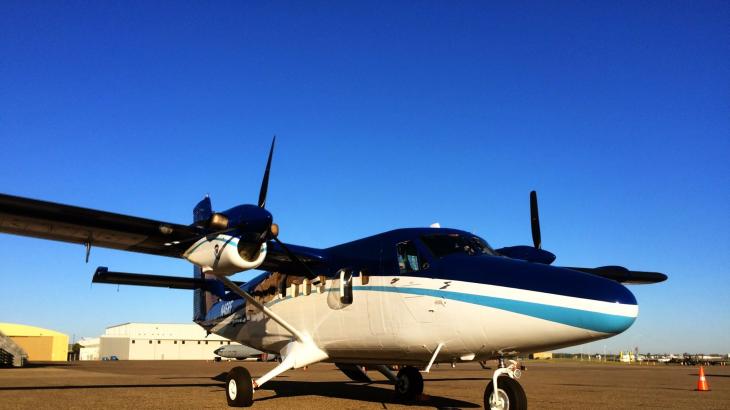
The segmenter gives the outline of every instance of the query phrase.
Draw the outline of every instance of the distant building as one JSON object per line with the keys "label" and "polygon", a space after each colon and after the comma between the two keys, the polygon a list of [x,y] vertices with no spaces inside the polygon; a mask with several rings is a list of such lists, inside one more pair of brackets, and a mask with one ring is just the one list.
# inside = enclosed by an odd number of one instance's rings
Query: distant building
{"label": "distant building", "polygon": [[100,338],[83,338],[77,342],[81,347],[79,353],[79,360],[99,360],[100,358],[99,354],[100,348]]}
{"label": "distant building", "polygon": [[51,330],[27,325],[7,323],[0,323],[0,332],[7,336],[27,354],[27,361],[66,361],[68,352],[68,336],[59,332]]}
{"label": "distant building", "polygon": [[619,361],[625,363],[631,363],[635,361],[636,361],[636,359],[633,352],[629,351],[625,352],[621,351],[619,357]]}
{"label": "distant building", "polygon": [[543,359],[552,359],[553,357],[553,353],[551,352],[537,352],[539,353],[534,353],[530,354],[529,358],[532,359],[538,360]]}
{"label": "distant building", "polygon": [[[98,344],[98,360],[111,359],[115,357],[120,360],[213,360],[216,356],[214,351],[221,346],[239,344],[214,334],[207,334],[205,330],[195,324],[130,323],[107,327],[104,335],[100,336]],[[93,349],[93,343],[88,348]],[[92,356],[92,349],[88,355]]]}

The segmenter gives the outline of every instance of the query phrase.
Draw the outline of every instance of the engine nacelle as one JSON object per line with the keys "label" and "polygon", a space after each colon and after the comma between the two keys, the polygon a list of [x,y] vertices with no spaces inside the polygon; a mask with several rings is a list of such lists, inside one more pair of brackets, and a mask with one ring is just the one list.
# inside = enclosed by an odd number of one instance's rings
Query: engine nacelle
{"label": "engine nacelle", "polygon": [[228,235],[218,235],[212,238],[202,238],[194,244],[183,254],[184,258],[201,268],[203,272],[220,276],[227,276],[244,271],[257,268],[263,263],[267,252],[267,243],[255,244],[239,242],[239,238]]}

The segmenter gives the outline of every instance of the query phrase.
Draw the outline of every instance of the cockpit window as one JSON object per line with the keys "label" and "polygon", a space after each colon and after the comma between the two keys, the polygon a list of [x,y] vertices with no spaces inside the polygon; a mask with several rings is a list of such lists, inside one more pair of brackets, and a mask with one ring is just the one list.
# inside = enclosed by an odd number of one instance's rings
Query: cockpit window
{"label": "cockpit window", "polygon": [[421,238],[426,245],[435,257],[442,257],[450,254],[459,253],[464,253],[470,255],[497,255],[485,240],[476,236],[457,234],[442,234],[428,235]]}
{"label": "cockpit window", "polygon": [[420,257],[416,246],[413,241],[407,241],[396,244],[398,263],[400,273],[405,273],[418,271],[427,268],[427,264],[424,259]]}

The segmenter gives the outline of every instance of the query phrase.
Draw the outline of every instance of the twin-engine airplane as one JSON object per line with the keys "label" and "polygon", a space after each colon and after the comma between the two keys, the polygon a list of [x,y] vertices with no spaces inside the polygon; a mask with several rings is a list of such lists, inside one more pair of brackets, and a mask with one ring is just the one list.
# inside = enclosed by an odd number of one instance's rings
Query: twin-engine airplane
{"label": "twin-engine airplane", "polygon": [[[418,369],[428,372],[432,364],[496,359],[498,364],[484,393],[485,409],[526,409],[526,394],[518,382],[521,368],[510,356],[580,344],[620,334],[634,322],[639,311],[635,297],[622,283],[656,283],[668,278],[662,273],[632,271],[618,266],[587,268],[550,266],[556,256],[541,248],[536,192],[530,195],[533,246],[515,246],[495,250],[481,237],[458,229],[432,228],[398,229],[324,249],[285,244],[278,238],[279,228],[265,207],[274,142],[272,142],[257,204],[237,206],[222,212],[213,212],[208,196],[194,207],[192,225],[175,224],[0,194],[0,232],[84,244],[87,252],[94,246],[186,259],[195,265],[193,278],[114,272],[99,266],[94,275],[93,282],[194,289],[194,321],[208,331],[282,357],[280,365],[254,380],[244,367],[231,369],[226,382],[227,403],[232,406],[252,406],[255,390],[284,371],[323,361],[333,362],[353,380],[368,380],[362,365],[379,370],[394,382],[397,396],[412,400],[423,392],[423,379]],[[268,271],[245,283],[231,281],[230,275],[253,269]],[[402,365],[397,376],[385,365]]]}

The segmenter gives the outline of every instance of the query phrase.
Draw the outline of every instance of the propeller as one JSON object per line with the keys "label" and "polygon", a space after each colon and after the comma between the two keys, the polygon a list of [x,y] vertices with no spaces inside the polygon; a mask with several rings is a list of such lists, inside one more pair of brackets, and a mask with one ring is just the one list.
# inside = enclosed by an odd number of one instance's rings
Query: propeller
{"label": "propeller", "polygon": [[274,136],[271,145],[267,163],[260,190],[258,205],[261,208],[265,208],[266,199],[268,188],[270,169],[272,160],[273,152],[275,144],[276,136]]}
{"label": "propeller", "polygon": [[[278,224],[274,223],[271,213],[265,208],[271,167],[275,145],[276,137],[274,135],[271,145],[264,174],[262,179],[257,206],[251,205],[241,205],[223,213],[213,213],[202,228],[212,229],[204,236],[214,236],[238,231],[241,238],[247,237],[248,246],[257,246],[266,241],[272,239],[283,249],[290,261],[301,268],[304,276],[311,280],[314,285],[320,284],[319,277],[278,238],[279,230]],[[199,240],[199,236],[190,240]],[[269,224],[262,226],[262,221]],[[229,221],[229,216],[234,219]]]}
{"label": "propeller", "polygon": [[533,247],[526,245],[513,246],[496,249],[497,253],[512,258],[519,259],[537,263],[550,264],[556,259],[555,255],[541,248],[541,232],[540,228],[538,204],[536,191],[530,191],[530,213]]}
{"label": "propeller", "polygon": [[[272,222],[267,233],[266,237],[275,241],[284,251],[289,259],[303,269],[304,276],[313,281],[315,285],[319,284],[319,277],[278,238],[279,230],[278,224]],[[261,185],[258,202],[258,206],[263,209],[265,209],[266,200],[268,189],[269,179],[271,166],[275,144],[276,136],[274,136],[272,141],[264,174]]]}
{"label": "propeller", "polygon": [[541,235],[539,217],[538,205],[537,198],[537,194],[535,190],[530,192],[530,205],[531,225],[533,244],[536,249],[541,249]]}

